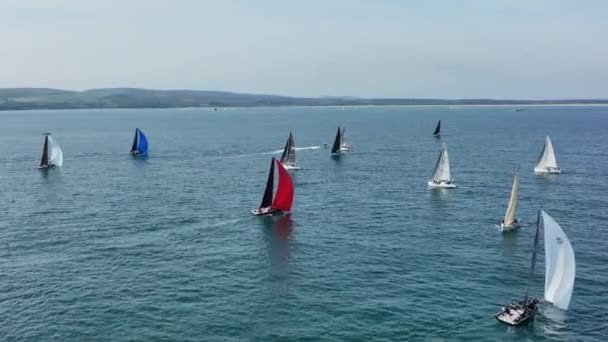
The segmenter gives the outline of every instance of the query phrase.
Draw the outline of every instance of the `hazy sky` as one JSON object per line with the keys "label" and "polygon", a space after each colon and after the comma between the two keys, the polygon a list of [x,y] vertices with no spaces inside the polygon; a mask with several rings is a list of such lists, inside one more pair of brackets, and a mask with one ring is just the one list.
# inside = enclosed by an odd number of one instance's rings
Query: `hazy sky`
{"label": "hazy sky", "polygon": [[608,0],[508,0],[413,1],[405,0],[266,0],[221,1],[187,0],[0,0],[0,87],[53,87],[79,90],[90,88],[123,86],[168,89],[222,90],[304,96],[347,95],[373,97],[497,98],[608,98]]}

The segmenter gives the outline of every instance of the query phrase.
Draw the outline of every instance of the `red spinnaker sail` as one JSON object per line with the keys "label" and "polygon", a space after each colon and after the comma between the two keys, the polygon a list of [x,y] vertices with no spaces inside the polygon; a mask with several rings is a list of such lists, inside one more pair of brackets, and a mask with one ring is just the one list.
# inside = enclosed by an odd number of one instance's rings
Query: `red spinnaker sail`
{"label": "red spinnaker sail", "polygon": [[279,179],[276,193],[274,201],[272,206],[283,211],[290,211],[293,203],[294,197],[294,192],[293,183],[290,175],[278,160],[275,160],[276,168],[278,172]]}

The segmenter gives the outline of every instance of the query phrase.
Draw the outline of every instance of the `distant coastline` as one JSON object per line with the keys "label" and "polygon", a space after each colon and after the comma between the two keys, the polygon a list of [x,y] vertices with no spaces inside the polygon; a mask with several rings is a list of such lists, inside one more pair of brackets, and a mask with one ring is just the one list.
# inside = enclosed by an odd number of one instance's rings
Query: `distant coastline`
{"label": "distant coastline", "polygon": [[114,109],[193,108],[255,107],[318,106],[481,106],[485,105],[492,106],[500,105],[511,106],[584,105],[608,105],[608,99],[579,99],[533,100],[459,99],[382,98],[328,97],[322,97],[312,98],[257,94],[236,93],[219,91],[174,90],[158,90],[131,88],[117,88],[95,89],[83,91],[74,91],[45,88],[2,88],[0,92],[0,111],[58,109],[56,110],[77,109]]}

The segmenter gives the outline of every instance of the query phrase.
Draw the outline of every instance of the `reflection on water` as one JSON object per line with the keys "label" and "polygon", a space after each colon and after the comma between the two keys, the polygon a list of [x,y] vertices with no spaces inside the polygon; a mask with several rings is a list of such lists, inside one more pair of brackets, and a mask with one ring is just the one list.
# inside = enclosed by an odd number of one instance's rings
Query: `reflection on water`
{"label": "reflection on water", "polygon": [[516,230],[508,232],[503,232],[501,233],[503,238],[502,240],[503,254],[509,256],[515,255],[516,254],[517,244],[517,237],[519,229],[516,229]]}
{"label": "reflection on water", "polygon": [[566,325],[567,312],[555,307],[547,302],[542,308],[541,313],[539,321],[542,325],[543,334],[563,340],[567,340],[567,323]]}
{"label": "reflection on water", "polygon": [[260,221],[264,229],[264,239],[266,243],[267,250],[274,273],[278,272],[280,274],[285,273],[288,267],[290,256],[290,248],[291,238],[294,224],[290,213],[277,217],[270,217],[272,216],[263,217]]}

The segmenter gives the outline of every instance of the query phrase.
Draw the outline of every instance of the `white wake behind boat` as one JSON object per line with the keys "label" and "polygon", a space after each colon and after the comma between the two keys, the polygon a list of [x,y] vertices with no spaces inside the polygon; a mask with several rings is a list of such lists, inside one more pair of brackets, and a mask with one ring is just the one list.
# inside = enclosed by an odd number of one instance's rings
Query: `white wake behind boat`
{"label": "white wake behind boat", "polygon": [[546,139],[537,164],[534,169],[535,173],[557,174],[561,174],[561,169],[558,167],[554,150],[550,137],[546,135]]}
{"label": "white wake behind boat", "polygon": [[295,144],[292,132],[290,132],[289,136],[286,142],[280,161],[283,167],[287,170],[299,170],[300,168],[296,162]]}
{"label": "white wake behind boat", "polygon": [[57,166],[63,166],[63,153],[61,148],[55,140],[50,137],[50,132],[45,134],[45,139],[41,161],[38,167],[40,169],[48,169]]}
{"label": "white wake behind boat", "polygon": [[431,180],[428,181],[429,188],[444,189],[452,189],[456,187],[451,177],[450,166],[449,158],[447,150],[447,145],[443,142],[441,151],[435,166]]}
{"label": "white wake behind boat", "polygon": [[567,310],[572,296],[575,277],[575,259],[573,250],[569,240],[564,232],[553,218],[543,211],[539,211],[536,228],[532,255],[530,272],[525,296],[523,301],[506,305],[495,315],[496,319],[503,323],[514,326],[520,325],[532,320],[536,312],[540,300],[528,298],[530,286],[533,278],[539,240],[540,218],[542,214],[544,237],[545,259],[545,273],[544,300],[563,310]]}
{"label": "white wake behind boat", "polygon": [[518,198],[519,183],[519,179],[518,170],[517,170],[514,177],[511,193],[506,213],[504,218],[501,222],[500,228],[501,232],[513,230],[519,228],[519,224],[517,219],[515,217],[516,210]]}

